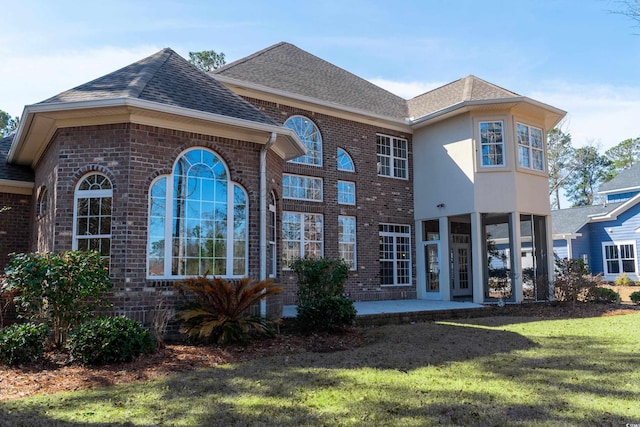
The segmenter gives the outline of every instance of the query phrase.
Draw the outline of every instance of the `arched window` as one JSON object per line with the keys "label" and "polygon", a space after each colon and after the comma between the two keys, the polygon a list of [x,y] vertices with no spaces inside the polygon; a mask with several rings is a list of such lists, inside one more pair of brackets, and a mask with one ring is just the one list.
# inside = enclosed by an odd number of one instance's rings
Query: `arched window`
{"label": "arched window", "polygon": [[108,258],[110,254],[112,199],[113,195],[112,184],[107,177],[99,173],[91,173],[83,178],[75,189],[74,197],[73,250],[94,250],[99,252],[103,258]]}
{"label": "arched window", "polygon": [[48,191],[46,186],[42,186],[39,192],[37,202],[37,216],[39,217],[43,215],[47,212],[48,208]]}
{"label": "arched window", "polygon": [[337,152],[337,162],[338,170],[351,172],[355,172],[354,164],[352,159],[346,151],[338,147]]}
{"label": "arched window", "polygon": [[148,276],[181,277],[207,274],[228,277],[242,277],[247,275],[248,241],[248,198],[241,186],[229,180],[226,166],[218,156],[209,150],[198,148],[186,151],[178,158],[171,175],[157,178],[150,187],[150,198],[148,260]]}
{"label": "arched window", "polygon": [[306,155],[295,158],[291,162],[308,164],[318,166],[322,166],[322,137],[316,125],[310,120],[302,116],[291,116],[284,124],[284,126],[295,131],[302,141],[306,146],[308,151]]}

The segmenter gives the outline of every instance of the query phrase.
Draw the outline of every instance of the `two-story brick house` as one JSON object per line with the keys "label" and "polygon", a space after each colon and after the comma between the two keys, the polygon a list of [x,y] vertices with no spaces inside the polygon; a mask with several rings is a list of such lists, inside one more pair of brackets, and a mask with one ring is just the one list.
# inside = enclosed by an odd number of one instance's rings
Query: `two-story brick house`
{"label": "two-story brick house", "polygon": [[[470,76],[407,101],[292,45],[280,43],[205,75],[168,48],[105,76],[25,108],[19,129],[13,139],[0,141],[0,203],[14,208],[0,215],[1,263],[12,250],[59,251],[69,249],[98,249],[108,261],[115,288],[114,301],[119,311],[145,321],[157,295],[169,293],[173,280],[206,272],[225,277],[273,277],[285,286],[284,302],[295,302],[296,282],[287,264],[299,256],[341,257],[353,265],[346,292],[355,300],[416,298],[450,300],[460,298],[483,302],[495,297],[490,260],[496,243],[507,245],[512,254],[530,252],[540,284],[551,274],[551,245],[544,134],[562,118],[565,112]],[[521,257],[504,260],[510,272],[507,297],[517,302],[524,298]],[[536,288],[532,298],[544,299],[548,291]]]}

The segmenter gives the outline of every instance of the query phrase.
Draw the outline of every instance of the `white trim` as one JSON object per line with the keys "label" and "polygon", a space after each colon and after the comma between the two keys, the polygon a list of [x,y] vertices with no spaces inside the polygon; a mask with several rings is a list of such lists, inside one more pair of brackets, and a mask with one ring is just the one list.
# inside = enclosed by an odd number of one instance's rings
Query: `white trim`
{"label": "white trim", "polygon": [[619,215],[624,212],[628,209],[636,204],[640,201],[640,193],[626,201],[611,211],[604,214],[594,214],[589,216],[588,222],[599,222],[603,221],[616,220]]}
{"label": "white trim", "polygon": [[[78,240],[103,239],[109,239],[109,261],[111,257],[111,246],[113,223],[113,184],[109,178],[104,174],[98,171],[90,171],[82,176],[78,181],[74,189],[74,201],[72,231],[72,250],[78,250]],[[78,232],[78,199],[100,199],[111,198],[111,210],[109,214],[111,225],[109,234],[82,235],[79,239]],[[109,182],[111,189],[87,190],[80,190],[79,188],[86,179],[94,174],[102,177]],[[87,218],[93,217],[88,211]],[[102,217],[102,212],[100,212],[99,217]],[[103,258],[107,258],[105,255]]]}
{"label": "white trim", "polygon": [[[323,194],[324,190],[323,185],[323,178],[319,177],[286,173],[283,173],[282,189],[283,193],[283,199],[292,200],[299,200],[315,202],[323,202]],[[313,182],[319,183],[319,198],[299,197],[293,197],[289,194],[288,196],[289,191],[285,191],[285,188],[298,188],[304,191],[305,195],[310,192],[314,191],[313,185],[310,187],[304,185],[304,183],[307,179],[309,184]],[[285,186],[285,178],[300,178],[300,185],[295,185],[289,184]]]}
{"label": "white trim", "polygon": [[[503,169],[508,167],[507,156],[507,145],[505,127],[505,121],[501,119],[497,119],[495,120],[478,120],[478,146],[479,168],[484,170],[491,169]],[[482,132],[481,128],[483,124],[494,124],[496,123],[501,123],[501,128],[502,138],[500,143],[494,143],[482,144]],[[484,157],[483,148],[485,145],[490,146],[502,146],[502,153],[501,151],[502,160],[501,164],[494,164],[484,165]]]}
{"label": "white trim", "polygon": [[[379,223],[378,232],[379,237],[385,236],[393,238],[393,259],[383,259],[386,261],[392,261],[394,265],[393,272],[393,284],[379,284],[383,287],[412,286],[413,279],[411,252],[412,248],[411,225],[396,223]],[[408,259],[402,260],[398,260],[397,245],[397,238],[399,237],[408,238]],[[398,272],[396,266],[397,261],[408,262],[408,283],[398,283]],[[381,226],[394,226],[407,227],[408,231],[406,232],[380,231]],[[379,253],[379,262],[383,261]]]}
{"label": "white trim", "polygon": [[[409,181],[409,171],[410,167],[409,160],[409,153],[410,151],[408,139],[381,133],[376,133],[376,158],[377,176],[382,177]],[[378,147],[380,143],[379,139],[380,137],[389,139],[390,154],[388,155],[378,153]],[[404,161],[405,165],[405,176],[395,176],[395,159]],[[394,151],[396,147],[396,143],[400,141],[405,143],[406,158],[395,156]],[[380,163],[378,160],[379,156],[389,159],[389,174],[382,174],[380,171]]]}
{"label": "white trim", "polygon": [[[337,200],[338,204],[353,206],[357,205],[356,204],[356,183],[352,181],[341,180],[337,180]],[[348,193],[341,193],[340,188],[340,183],[344,184],[351,185],[353,190],[353,202],[341,201],[340,195],[343,194],[350,194]]]}
{"label": "white trim", "polygon": [[[602,268],[605,278],[612,280],[624,273],[629,275],[638,276],[638,262],[637,245],[635,240],[626,240],[624,241],[613,241],[601,242],[602,256]],[[620,246],[632,245],[633,249],[633,258],[634,272],[625,272],[622,264],[623,260],[627,260],[630,258],[623,258],[620,253]],[[615,259],[608,259],[606,256],[606,252],[605,247],[615,246],[619,256]],[[620,271],[617,273],[613,273],[609,272],[607,262],[609,260],[613,261],[617,259]]]}

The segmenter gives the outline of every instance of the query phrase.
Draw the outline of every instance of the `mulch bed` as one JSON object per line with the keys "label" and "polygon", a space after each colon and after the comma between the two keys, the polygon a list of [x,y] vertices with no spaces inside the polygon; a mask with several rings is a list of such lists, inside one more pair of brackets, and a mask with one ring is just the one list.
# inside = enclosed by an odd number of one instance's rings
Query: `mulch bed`
{"label": "mulch bed", "polygon": [[[360,328],[352,328],[341,334],[300,336],[285,330],[274,338],[255,341],[246,346],[198,346],[175,344],[166,345],[154,354],[142,356],[129,363],[112,364],[98,367],[85,367],[69,362],[65,354],[48,354],[46,362],[15,367],[0,366],[0,400],[15,399],[37,394],[50,394],[59,392],[94,388],[141,381],[153,380],[177,373],[216,366],[223,364],[241,362],[263,357],[304,352],[329,352],[346,350],[365,345],[368,340],[366,331]],[[574,307],[566,304],[553,304],[542,303],[491,308],[491,315],[500,316],[527,316],[539,318],[556,318],[610,316],[637,312],[640,307],[627,305],[578,304]]]}

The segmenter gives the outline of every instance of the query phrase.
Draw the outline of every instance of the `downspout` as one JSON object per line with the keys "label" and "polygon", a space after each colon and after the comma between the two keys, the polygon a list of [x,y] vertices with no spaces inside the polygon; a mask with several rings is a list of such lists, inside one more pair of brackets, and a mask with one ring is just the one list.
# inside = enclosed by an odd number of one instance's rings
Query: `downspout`
{"label": "downspout", "polygon": [[[274,144],[277,136],[275,132],[271,132],[269,139],[260,151],[260,238],[260,280],[267,280],[267,193],[267,154],[272,145]],[[260,314],[263,318],[267,316],[267,309],[266,298],[260,299]]]}

